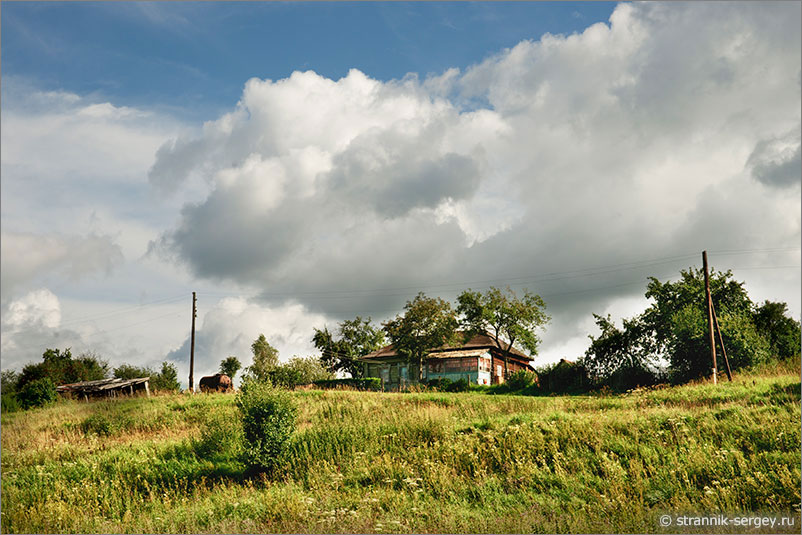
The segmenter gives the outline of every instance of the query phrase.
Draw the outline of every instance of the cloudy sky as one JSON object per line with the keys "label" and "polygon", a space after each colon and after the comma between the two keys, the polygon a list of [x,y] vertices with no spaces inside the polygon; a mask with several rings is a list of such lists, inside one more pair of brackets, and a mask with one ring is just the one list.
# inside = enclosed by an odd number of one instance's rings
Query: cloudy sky
{"label": "cloudy sky", "polygon": [[795,317],[800,316],[800,6],[799,2],[585,3],[68,3],[4,3],[2,15],[2,267],[2,368],[10,369],[38,360],[46,347],[94,350],[113,364],[153,365],[172,360],[186,382],[192,291],[199,293],[195,377],[212,372],[228,354],[250,364],[249,344],[263,332],[283,357],[313,355],[312,330],[361,314],[382,321],[397,314],[418,291],[452,300],[463,290],[505,285],[542,294],[552,318],[535,364],[581,356],[595,330],[591,313],[631,315],[643,309],[646,277],[675,278],[681,268],[701,265],[701,251],[707,248],[713,268],[733,270],[755,300],[784,300]]}

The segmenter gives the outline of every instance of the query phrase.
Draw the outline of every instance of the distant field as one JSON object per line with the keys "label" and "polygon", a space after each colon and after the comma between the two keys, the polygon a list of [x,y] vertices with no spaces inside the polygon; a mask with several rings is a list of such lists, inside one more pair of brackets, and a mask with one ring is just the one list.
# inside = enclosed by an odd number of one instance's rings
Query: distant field
{"label": "distant field", "polygon": [[661,528],[658,518],[666,513],[760,513],[793,515],[796,526],[773,531],[800,532],[800,381],[798,368],[739,375],[734,383],[702,384],[617,395],[538,397],[424,393],[416,394],[305,391],[293,393],[301,410],[287,470],[278,482],[247,478],[230,445],[235,414],[234,395],[176,395],[92,403],[64,402],[50,408],[2,415],[2,533],[91,532],[327,532],[734,532],[738,528]]}

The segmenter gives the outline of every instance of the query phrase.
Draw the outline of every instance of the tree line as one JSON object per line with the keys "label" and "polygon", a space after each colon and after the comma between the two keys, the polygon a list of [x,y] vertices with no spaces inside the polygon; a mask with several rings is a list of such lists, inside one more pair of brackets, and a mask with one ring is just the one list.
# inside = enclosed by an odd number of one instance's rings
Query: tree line
{"label": "tree line", "polygon": [[2,411],[11,411],[21,408],[26,409],[48,403],[56,399],[56,386],[65,384],[113,378],[130,379],[141,377],[150,377],[150,388],[156,391],[176,391],[180,389],[175,365],[167,361],[162,362],[159,372],[149,367],[139,367],[128,364],[124,364],[112,369],[107,361],[92,351],[84,352],[74,358],[70,348],[63,350],[47,348],[42,356],[42,362],[26,364],[20,373],[10,370],[2,370],[0,389],[2,393]]}
{"label": "tree line", "polygon": [[[311,340],[320,356],[295,357],[281,364],[278,351],[261,333],[251,346],[253,364],[243,369],[243,381],[269,382],[278,386],[291,387],[344,375],[359,379],[363,377],[362,357],[390,343],[410,364],[421,365],[430,351],[477,333],[487,334],[505,356],[514,346],[536,357],[541,340],[539,333],[550,320],[543,298],[526,290],[520,296],[510,289],[491,288],[484,292],[466,290],[457,297],[456,306],[438,297],[428,297],[422,292],[404,305],[404,312],[378,326],[368,316],[341,321],[333,332],[326,327],[315,329]],[[537,375],[521,372],[510,378],[504,357],[504,376],[512,380],[507,389],[519,384],[524,389],[544,378],[550,383],[569,385],[571,390],[608,386],[619,390],[665,382],[681,383],[710,375],[712,370],[708,340],[703,270],[692,268],[681,271],[678,282],[662,282],[650,276],[645,295],[652,302],[645,311],[631,318],[623,318],[620,328],[610,316],[593,315],[601,334],[591,337],[588,349],[579,358],[539,368]],[[731,272],[712,271],[710,275],[711,295],[732,369],[736,370],[775,360],[787,360],[800,354],[800,322],[788,316],[787,303],[766,301],[758,305],[749,298],[744,283],[734,280]],[[69,350],[46,349],[41,363],[26,365],[19,374],[11,370],[2,371],[3,410],[30,406],[42,388],[54,390],[58,384],[116,377],[126,379],[150,375],[153,390],[175,391],[179,389],[175,364],[163,361],[160,371],[124,364],[111,370],[107,362],[91,351],[73,358]],[[220,371],[233,379],[243,365],[235,355],[221,360]]]}

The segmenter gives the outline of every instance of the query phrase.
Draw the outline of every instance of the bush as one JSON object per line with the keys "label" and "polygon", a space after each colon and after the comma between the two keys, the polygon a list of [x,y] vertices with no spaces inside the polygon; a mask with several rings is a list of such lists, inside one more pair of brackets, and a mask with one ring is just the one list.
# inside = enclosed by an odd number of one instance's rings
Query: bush
{"label": "bush", "polygon": [[1,404],[0,409],[4,413],[9,413],[19,411],[21,408],[16,396],[14,393],[4,393],[1,398],[2,400]]}
{"label": "bush", "polygon": [[242,428],[239,422],[231,420],[225,413],[217,412],[207,416],[201,428],[200,438],[192,441],[193,448],[197,455],[204,458],[211,456],[222,454],[232,457],[242,456]]}
{"label": "bush", "polygon": [[447,392],[453,392],[451,393],[460,392],[464,392],[468,391],[469,387],[469,383],[464,377],[458,380],[451,383],[446,389]]}
{"label": "bush", "polygon": [[85,435],[95,434],[101,436],[111,436],[117,429],[115,423],[109,416],[102,414],[95,414],[86,418],[80,423],[79,428]]}
{"label": "bush", "polygon": [[297,409],[288,392],[275,388],[269,383],[252,380],[245,383],[235,400],[241,416],[243,436],[243,460],[251,469],[272,474],[281,466],[291,436],[295,428]]}
{"label": "bush", "polygon": [[381,379],[377,378],[364,378],[362,379],[347,378],[343,379],[334,379],[314,381],[314,385],[320,388],[326,389],[351,388],[356,390],[377,391],[381,391]]}
{"label": "bush", "polygon": [[507,384],[510,390],[513,391],[522,390],[538,383],[538,377],[536,373],[526,370],[518,370],[510,375],[507,380]]}
{"label": "bush", "polygon": [[32,381],[26,384],[21,388],[17,394],[17,399],[24,410],[25,409],[42,406],[55,402],[57,398],[56,388],[50,378],[46,377]]}

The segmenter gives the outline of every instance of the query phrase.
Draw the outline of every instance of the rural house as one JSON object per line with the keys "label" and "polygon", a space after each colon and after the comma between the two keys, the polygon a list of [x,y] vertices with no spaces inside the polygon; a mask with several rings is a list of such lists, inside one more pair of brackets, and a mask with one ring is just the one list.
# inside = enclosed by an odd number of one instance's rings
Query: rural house
{"label": "rural house", "polygon": [[[498,384],[504,382],[504,352],[498,348],[491,337],[486,334],[477,334],[461,344],[446,346],[430,351],[425,359],[423,373],[424,380],[446,378],[454,381],[465,379],[470,383],[482,385]],[[381,378],[385,390],[399,389],[410,383],[417,383],[419,376],[417,363],[408,363],[406,357],[397,353],[391,344],[358,359],[363,363],[365,377]],[[534,370],[530,364],[531,358],[513,347],[510,351],[507,365],[508,375],[520,370]]]}

